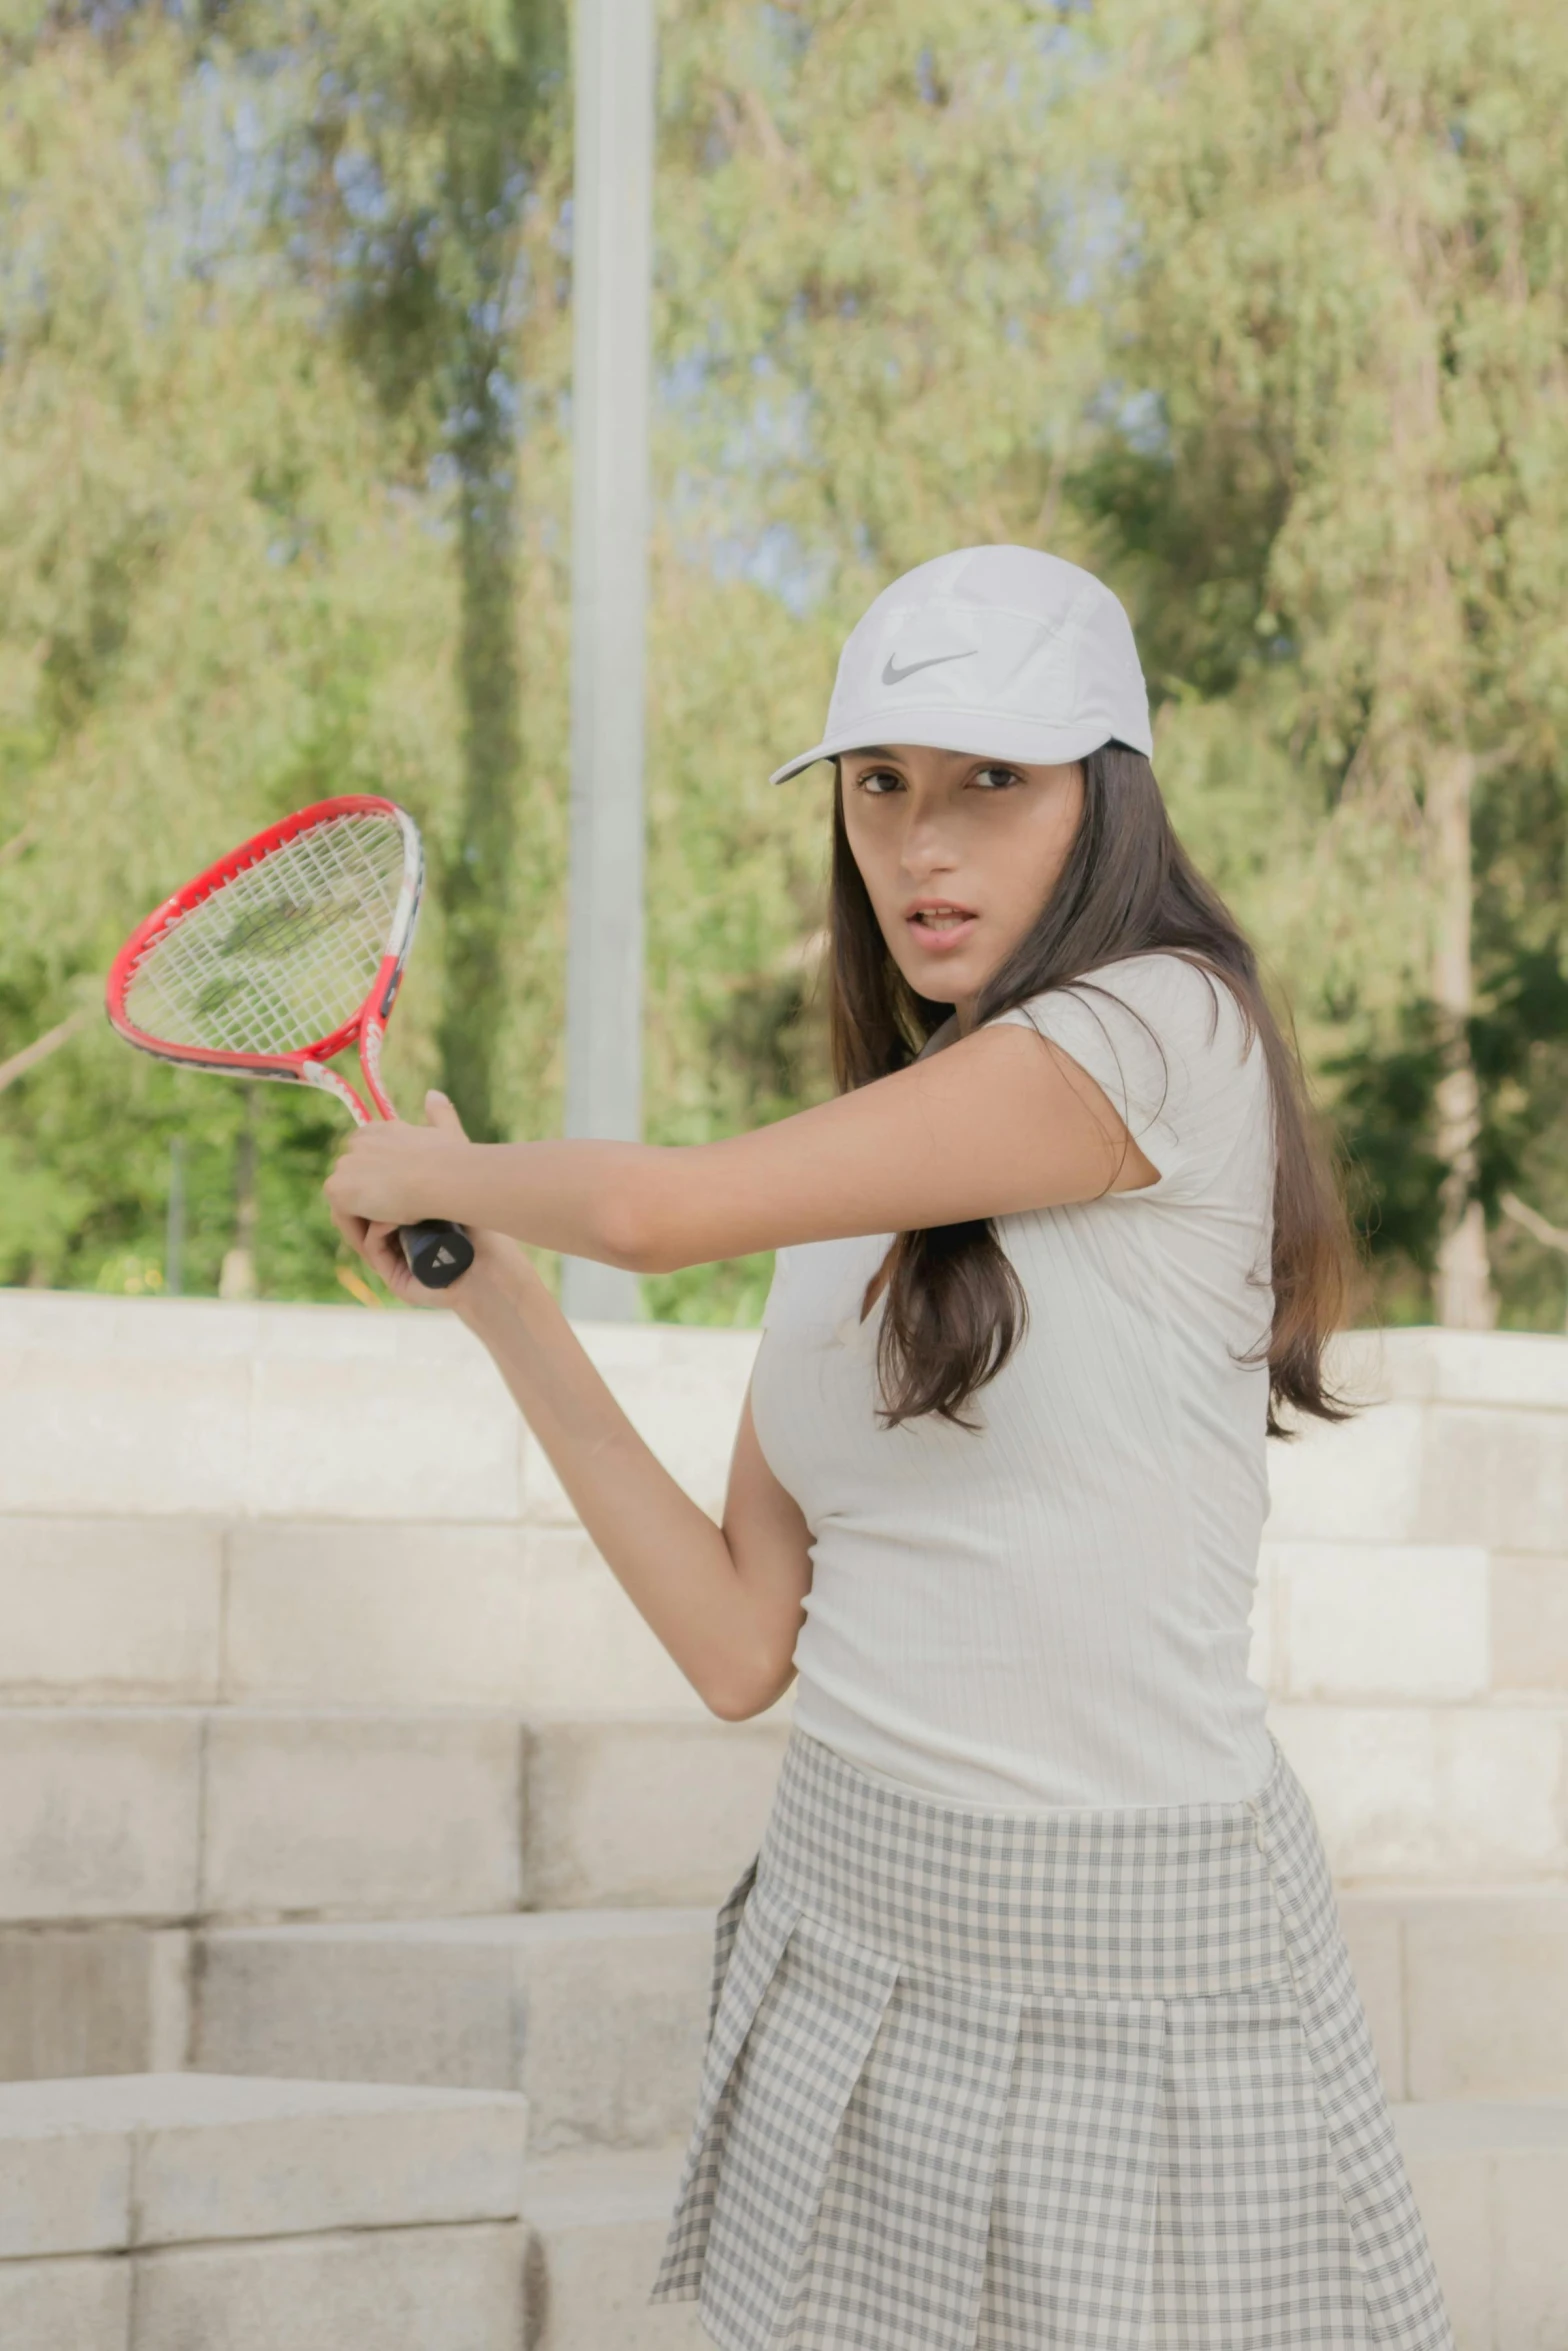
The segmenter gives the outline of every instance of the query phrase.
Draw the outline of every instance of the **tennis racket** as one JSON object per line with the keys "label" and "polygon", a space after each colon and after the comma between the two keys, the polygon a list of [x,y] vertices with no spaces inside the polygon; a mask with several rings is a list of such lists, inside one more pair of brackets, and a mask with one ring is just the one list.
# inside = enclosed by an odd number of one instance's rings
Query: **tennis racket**
{"label": "tennis racket", "polygon": [[[136,928],[116,958],[106,986],[107,1012],[114,1027],[131,1045],[167,1061],[226,1075],[301,1083],[332,1095],[358,1124],[371,1124],[372,1112],[350,1082],[327,1064],[354,1044],[369,1101],[384,1120],[398,1116],[381,1079],[381,1044],[416,927],[423,882],[423,853],[418,829],[408,812],[387,798],[353,794],[317,803],[254,836],[177,892]],[[401,1228],[400,1239],[411,1270],[426,1287],[445,1288],[473,1263],[473,1244],[456,1224],[432,1219]]]}

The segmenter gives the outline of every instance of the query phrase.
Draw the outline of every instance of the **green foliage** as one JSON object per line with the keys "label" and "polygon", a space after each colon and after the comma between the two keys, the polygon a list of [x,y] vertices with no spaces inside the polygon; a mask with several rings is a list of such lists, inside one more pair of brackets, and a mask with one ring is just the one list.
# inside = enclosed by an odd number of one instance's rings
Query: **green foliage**
{"label": "green foliage", "polygon": [[[1520,956],[1564,970],[1562,824],[1568,768],[1568,413],[1565,326],[1568,184],[1551,159],[1568,85],[1568,30],[1547,5],[1427,11],[1404,0],[1267,0],[1243,13],[1218,0],[1172,14],[1147,0],[1116,0],[1095,18],[1105,63],[1096,101],[1123,206],[1113,260],[1112,342],[1138,402],[1070,486],[1113,532],[1151,671],[1176,704],[1160,714],[1160,766],[1202,705],[1219,706],[1221,738],[1249,732],[1261,764],[1290,763],[1309,811],[1307,840],[1269,844],[1267,884],[1290,883],[1288,971],[1310,1049],[1363,1153],[1363,1178],[1378,1193],[1373,1235],[1395,1291],[1420,1298],[1438,1257],[1436,1181],[1460,1163],[1462,1119],[1438,1096],[1444,1071],[1475,1071],[1481,1131],[1460,1172],[1491,1212],[1526,1128],[1543,1164],[1568,1152],[1559,1096],[1518,1109],[1525,1062],[1497,1045]],[[1454,776],[1478,778],[1457,825],[1449,787]]]}
{"label": "green foliage", "polygon": [[[1051,547],[1103,570],[1133,608],[1156,701],[1157,763],[1181,833],[1251,928],[1352,1153],[1387,1313],[1430,1313],[1442,1160],[1433,1099],[1453,1038],[1433,986],[1445,901],[1427,802],[1438,759],[1456,746],[1474,759],[1473,1004],[1462,1031],[1484,1098],[1477,1171],[1506,1319],[1561,1327],[1562,1260],[1496,1218],[1508,1189],[1568,1224],[1568,747],[1568,182],[1560,168],[1568,25],[1545,0],[1429,11],[1408,0],[1203,0],[1176,14],[1143,0],[1044,13],[1026,0],[682,0],[662,23],[655,322],[659,376],[649,675],[647,1133],[680,1144],[774,1118],[829,1091],[819,967],[829,811],[823,771],[771,791],[767,771],[816,736],[844,629],[891,572],[958,543],[1004,539]],[[204,860],[287,808],[345,787],[392,791],[425,825],[435,881],[391,1041],[393,1090],[409,1106],[442,1074],[483,1133],[558,1132],[562,1089],[569,571],[569,142],[564,7],[553,0],[244,0],[221,10],[0,11],[0,1060],[93,998],[129,923]],[[233,1234],[238,1090],[136,1059],[94,1024],[0,1096],[0,1279],[156,1287],[175,1134],[186,1142],[187,1288],[211,1289]],[[266,1295],[344,1296],[318,1183],[339,1126],[330,1104],[259,1088],[258,1273]],[[677,1319],[751,1320],[767,1290],[767,1258],[649,1281],[649,1309]]]}
{"label": "green foliage", "polygon": [[463,796],[444,859],[445,1003],[439,1033],[443,1081],[476,1139],[501,1134],[494,1047],[506,1013],[505,931],[518,912],[512,887],[523,786],[516,569],[517,342],[526,275],[525,206],[552,164],[550,109],[562,86],[565,18],[557,0],[454,1],[426,17],[373,0],[298,10],[287,0],[252,0],[237,28],[246,48],[266,54],[285,42],[307,63],[300,145],[310,164],[295,238],[303,236],[335,283],[334,311],[345,343],[403,436],[405,464],[422,471],[438,455],[455,471],[456,573],[461,615],[456,674],[462,705]]}
{"label": "green foliage", "polygon": [[691,1267],[672,1274],[647,1277],[643,1284],[646,1309],[653,1319],[676,1323],[746,1327],[759,1322],[772,1278],[773,1253],[766,1252],[711,1267]]}
{"label": "green foliage", "polygon": [[[1422,1298],[1410,1276],[1432,1279],[1440,1235],[1438,1199],[1443,1167],[1433,1145],[1436,1093],[1445,1066],[1443,1017],[1430,1001],[1419,997],[1403,1006],[1387,1041],[1362,1031],[1356,1043],[1325,1058],[1324,1073],[1334,1081],[1339,1126],[1351,1161],[1353,1201],[1359,1223],[1392,1277],[1387,1286],[1391,1301]],[[1555,951],[1519,953],[1505,968],[1482,975],[1482,1008],[1468,1024],[1467,1042],[1482,1081],[1479,1189],[1490,1217],[1496,1222],[1505,1194],[1545,1197],[1555,1209],[1563,1186],[1560,1125],[1564,1075],[1568,1072],[1568,984]],[[1543,1273],[1537,1256],[1516,1244],[1504,1254],[1500,1284],[1510,1320],[1561,1327],[1561,1309],[1543,1307]],[[1557,1288],[1548,1278],[1544,1298]]]}

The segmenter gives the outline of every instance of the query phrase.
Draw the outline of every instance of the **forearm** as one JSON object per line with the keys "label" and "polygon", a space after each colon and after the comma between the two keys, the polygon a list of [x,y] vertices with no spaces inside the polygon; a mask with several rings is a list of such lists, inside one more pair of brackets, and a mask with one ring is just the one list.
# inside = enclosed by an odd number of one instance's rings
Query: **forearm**
{"label": "forearm", "polygon": [[646,1272],[666,1271],[801,1243],[938,1226],[1038,1209],[1152,1181],[1155,1174],[1092,1079],[1018,1026],[997,1026],[877,1081],[743,1134],[675,1148],[596,1140],[471,1144],[448,1124],[421,1128],[377,1121],[348,1137],[325,1190],[335,1214],[393,1226],[441,1216],[566,1254]]}
{"label": "forearm", "polygon": [[647,1270],[653,1212],[651,1196],[667,1179],[666,1163],[676,1154],[643,1144],[570,1140],[542,1142],[458,1145],[430,1180],[442,1199],[428,1211],[476,1228],[506,1233],[534,1246],[635,1270]]}
{"label": "forearm", "polygon": [[[729,1259],[803,1240],[836,1237],[881,1228],[868,1220],[863,1169],[854,1169],[840,1185],[813,1163],[811,1147],[820,1108],[750,1133],[699,1144],[665,1147],[597,1140],[481,1144],[448,1142],[418,1168],[408,1216],[443,1216],[473,1228],[506,1233],[519,1241],[639,1272],[664,1272]],[[783,1126],[797,1131],[807,1148],[782,1160],[772,1148]]]}
{"label": "forearm", "polygon": [[[476,1229],[502,1232],[531,1245],[640,1272],[661,1272],[738,1256],[803,1236],[790,1229],[803,1213],[747,1149],[754,1137],[736,1137],[703,1144],[667,1147],[597,1140],[479,1144],[449,1141],[418,1170],[418,1215],[442,1216]],[[809,1204],[804,1213],[809,1228],[816,1210]]]}
{"label": "forearm", "polygon": [[462,1283],[452,1299],[462,1318],[489,1351],[536,1440],[550,1459],[590,1538],[645,1620],[706,1704],[719,1715],[749,1712],[767,1646],[761,1613],[737,1566],[723,1531],[684,1491],[639,1436],[543,1284],[521,1269],[515,1278],[496,1272],[468,1292]]}

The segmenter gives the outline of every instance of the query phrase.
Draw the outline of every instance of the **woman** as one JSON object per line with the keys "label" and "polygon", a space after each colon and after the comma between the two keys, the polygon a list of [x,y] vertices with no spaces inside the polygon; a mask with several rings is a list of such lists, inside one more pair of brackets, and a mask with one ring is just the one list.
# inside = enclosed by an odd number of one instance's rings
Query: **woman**
{"label": "woman", "polygon": [[[1091,575],[1047,555],[1001,546],[925,563],[877,598],[844,647],[824,740],[773,779],[835,760],[831,1008],[839,1097],[750,1135],[679,1151],[590,1142],[470,1146],[439,1096],[432,1127],[357,1133],[327,1186],[341,1229],[403,1298],[416,1295],[388,1238],[398,1222],[444,1213],[480,1234],[475,1267],[447,1296],[492,1354],[605,1559],[713,1713],[752,1717],[798,1680],[791,1737],[761,1851],[721,1909],[700,2107],[654,2299],[691,2299],[724,2351],[1451,2351],[1453,2341],[1351,1976],[1315,1818],[1247,1677],[1248,1623],[1276,1407],[1336,1418],[1321,1361],[1344,1299],[1345,1223],[1248,945],[1173,838],[1153,776],[1146,691],[1123,608]],[[775,1247],[780,1254],[719,1528],[676,1487],[627,1422],[509,1236],[648,1272]]]}

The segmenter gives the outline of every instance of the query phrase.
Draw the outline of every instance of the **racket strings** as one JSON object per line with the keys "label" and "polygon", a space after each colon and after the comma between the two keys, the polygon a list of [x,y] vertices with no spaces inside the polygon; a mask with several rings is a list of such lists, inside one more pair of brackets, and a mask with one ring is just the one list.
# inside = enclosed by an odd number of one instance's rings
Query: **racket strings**
{"label": "racket strings", "polygon": [[330,819],[282,843],[173,921],[147,949],[125,991],[126,1013],[144,1034],[167,1043],[266,1056],[297,1052],[333,1034],[360,1009],[387,949],[404,873],[404,842],[396,818],[358,813]]}

